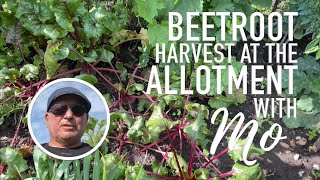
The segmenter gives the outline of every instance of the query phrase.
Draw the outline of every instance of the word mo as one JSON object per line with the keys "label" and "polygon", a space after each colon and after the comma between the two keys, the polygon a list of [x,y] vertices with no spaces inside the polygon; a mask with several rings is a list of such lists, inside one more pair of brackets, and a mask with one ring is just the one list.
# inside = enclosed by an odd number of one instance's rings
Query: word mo
{"label": "word mo", "polygon": [[[250,147],[257,132],[258,128],[258,121],[254,120],[250,120],[249,122],[244,125],[242,129],[241,128],[244,122],[245,117],[241,112],[236,115],[230,122],[226,127],[226,125],[228,118],[228,110],[225,108],[220,108],[214,112],[211,119],[211,123],[214,124],[215,120],[220,113],[223,112],[222,116],[223,115],[221,123],[216,133],[210,149],[210,154],[214,155],[219,144],[225,134],[232,124],[237,120],[238,122],[235,127],[232,133],[228,143],[228,149],[232,150],[235,146],[238,140],[249,127],[252,126],[248,134],[247,139],[245,143],[242,156],[245,163],[250,166],[256,163],[256,160],[250,161],[247,158]],[[288,138],[286,136],[282,136],[282,128],[279,124],[275,123],[270,128],[270,129],[263,134],[260,140],[260,147],[265,151],[269,151],[273,149],[280,140]],[[274,140],[272,144],[268,147],[265,145],[269,137]],[[272,132],[277,128],[277,133]],[[275,137],[272,135],[275,134]]]}

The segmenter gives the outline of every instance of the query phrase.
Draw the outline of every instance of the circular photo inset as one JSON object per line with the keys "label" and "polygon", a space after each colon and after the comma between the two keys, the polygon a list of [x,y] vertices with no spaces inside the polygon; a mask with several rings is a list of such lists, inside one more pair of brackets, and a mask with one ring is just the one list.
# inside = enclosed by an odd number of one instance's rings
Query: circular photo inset
{"label": "circular photo inset", "polygon": [[62,78],[49,83],[39,90],[31,102],[28,112],[28,126],[31,136],[38,147],[47,154],[52,157],[63,160],[73,160],[80,159],[92,153],[99,148],[106,138],[110,123],[110,118],[109,109],[103,96],[93,85],[81,80],[73,78]]}

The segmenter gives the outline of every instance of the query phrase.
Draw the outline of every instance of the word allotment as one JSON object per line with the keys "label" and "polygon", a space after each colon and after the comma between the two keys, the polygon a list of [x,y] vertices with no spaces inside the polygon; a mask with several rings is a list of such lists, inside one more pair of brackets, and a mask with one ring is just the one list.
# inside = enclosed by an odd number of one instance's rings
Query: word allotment
{"label": "word allotment", "polygon": [[[232,94],[234,89],[242,88],[244,94],[248,94],[248,88],[250,89],[251,94],[271,94],[275,92],[280,95],[282,94],[282,87],[288,87],[288,93],[293,95],[293,78],[294,70],[298,69],[297,62],[292,56],[297,54],[294,49],[298,45],[293,42],[293,18],[299,14],[296,12],[285,12],[282,14],[275,12],[270,13],[267,18],[261,13],[257,12],[253,13],[248,17],[243,13],[239,12],[205,12],[201,13],[197,12],[187,12],[183,20],[183,16],[177,12],[169,12],[169,20],[168,38],[171,43],[157,43],[155,51],[156,53],[156,63],[162,63],[164,66],[164,82],[160,82],[159,71],[157,65],[152,66],[146,94],[153,92],[159,94],[195,94],[194,90],[199,94],[222,94],[222,92]],[[228,149],[233,149],[238,139],[249,129],[249,134],[246,141],[242,156],[246,165],[253,165],[256,161],[249,161],[247,156],[251,145],[258,129],[258,121],[252,120],[243,125],[245,117],[242,112],[238,113],[227,125],[228,113],[227,108],[221,108],[215,111],[211,119],[211,123],[214,124],[215,120],[219,114],[223,116],[222,120],[211,145],[210,153],[214,155],[219,144],[226,132],[234,122],[236,124],[228,144]],[[272,118],[277,113],[281,119],[283,108],[287,108],[286,115],[290,118],[292,111],[295,118],[296,116],[296,98],[254,98],[254,104],[257,118],[260,114],[267,118],[269,111]],[[226,41],[226,25],[227,19],[231,21],[231,30],[232,40],[236,42],[240,38],[244,43],[240,60],[243,65],[236,68],[232,65],[235,60],[232,56],[231,52],[235,45],[232,43],[218,43],[210,31],[220,32],[219,37],[221,42]],[[260,140],[260,147],[266,151],[270,151],[281,140],[288,137],[282,135],[282,128],[279,124],[275,123],[265,132]],[[267,30],[267,36],[272,42],[263,44],[267,47],[268,59],[268,65],[261,65],[257,64],[257,52],[260,47],[260,43],[265,37],[265,30]],[[174,72],[180,75],[180,88],[170,88],[171,73],[170,64],[180,64],[180,72]],[[196,78],[196,86],[189,89],[189,85],[186,85],[186,79],[191,77],[186,77],[186,65],[191,63],[200,65],[194,65],[196,68],[193,72]],[[288,43],[281,44],[276,42],[282,39],[283,29],[287,29],[288,33]],[[217,31],[215,25],[207,23],[209,18],[218,18],[221,25]],[[250,23],[249,35],[253,41],[249,43],[244,28]],[[195,17],[201,18],[203,24],[193,24],[191,19]],[[257,71],[266,71],[266,77],[257,77]],[[196,37],[192,31],[199,31],[201,25],[201,37]],[[266,89],[258,89],[256,88],[263,83],[266,83]],[[269,137],[274,142],[269,146],[265,145]],[[287,74],[288,81],[282,81],[282,74]],[[222,78],[227,79],[227,86],[222,86]],[[276,30],[273,26],[274,22],[279,26]],[[251,74],[248,74],[248,68],[249,64],[251,69]],[[250,80],[252,86],[247,87]],[[288,19],[284,24],[284,18]],[[217,92],[209,92],[213,89]],[[273,67],[271,65],[278,64]],[[210,86],[216,86],[212,88]]]}

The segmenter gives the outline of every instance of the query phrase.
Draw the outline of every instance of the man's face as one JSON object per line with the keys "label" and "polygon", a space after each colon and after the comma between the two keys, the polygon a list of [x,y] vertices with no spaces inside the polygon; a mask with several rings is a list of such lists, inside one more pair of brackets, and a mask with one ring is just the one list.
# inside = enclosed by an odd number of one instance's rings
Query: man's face
{"label": "man's face", "polygon": [[[74,106],[79,106],[84,107],[84,104],[80,97],[73,95],[61,95],[58,99],[54,101],[52,106],[46,114],[46,125],[49,130],[50,136],[50,142],[54,141],[60,144],[69,145],[71,146],[80,142],[81,142],[81,138],[86,128],[87,124],[88,117],[87,112],[80,116],[76,114],[78,113],[72,111]],[[61,110],[59,106],[67,104],[67,108],[66,112],[61,115],[50,110]]]}

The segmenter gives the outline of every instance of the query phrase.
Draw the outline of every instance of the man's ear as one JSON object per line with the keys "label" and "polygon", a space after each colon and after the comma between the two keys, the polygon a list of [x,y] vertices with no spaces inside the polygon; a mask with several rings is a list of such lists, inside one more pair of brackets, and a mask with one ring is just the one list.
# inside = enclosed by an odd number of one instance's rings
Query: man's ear
{"label": "man's ear", "polygon": [[48,111],[45,115],[45,121],[47,127],[48,125],[47,126],[49,119],[49,114]]}

